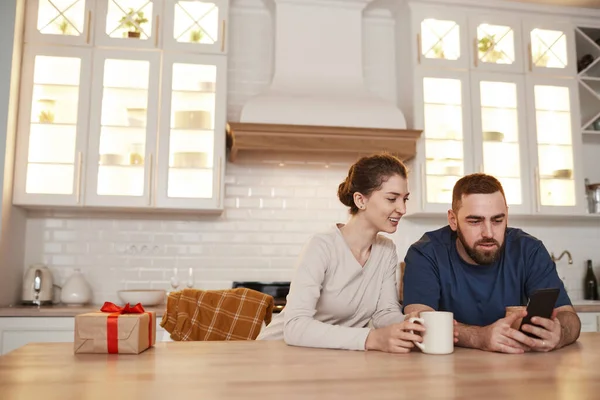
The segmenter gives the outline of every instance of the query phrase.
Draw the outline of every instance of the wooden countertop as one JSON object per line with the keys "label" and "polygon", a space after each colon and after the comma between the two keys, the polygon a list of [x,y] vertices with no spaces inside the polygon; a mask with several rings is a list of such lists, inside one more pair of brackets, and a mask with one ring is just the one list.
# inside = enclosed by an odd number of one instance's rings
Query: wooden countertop
{"label": "wooden countertop", "polygon": [[164,342],[138,355],[73,354],[73,345],[68,343],[29,344],[0,358],[0,386],[2,399],[98,399],[115,398],[148,399],[313,399],[401,399],[422,400],[435,398],[490,399],[546,399],[567,398],[590,399],[600,396],[600,333],[584,333],[576,344],[553,352],[510,355],[458,348],[450,355],[428,355],[417,352],[401,355],[373,352],[327,350],[287,346],[281,341],[179,342]]}
{"label": "wooden countertop", "polygon": [[[42,306],[38,309],[36,306],[29,306],[19,305],[8,307],[0,307],[0,317],[73,317],[79,314],[97,311],[99,311],[102,305],[76,306],[69,306],[62,304],[58,305]],[[162,317],[166,308],[166,303],[165,305],[144,307],[145,310],[150,311],[155,311],[158,317]]]}

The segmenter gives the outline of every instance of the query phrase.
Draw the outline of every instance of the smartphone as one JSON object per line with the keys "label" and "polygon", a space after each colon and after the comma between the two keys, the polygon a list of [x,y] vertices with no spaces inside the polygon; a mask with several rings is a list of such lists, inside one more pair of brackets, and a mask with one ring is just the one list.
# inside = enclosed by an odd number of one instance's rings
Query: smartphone
{"label": "smartphone", "polygon": [[531,324],[531,317],[539,317],[549,319],[551,318],[554,308],[559,295],[559,288],[548,288],[546,289],[541,289],[534,292],[530,298],[527,307],[527,315],[523,318],[519,330],[525,334],[531,337],[537,338],[537,336],[522,330],[523,325],[527,324]]}

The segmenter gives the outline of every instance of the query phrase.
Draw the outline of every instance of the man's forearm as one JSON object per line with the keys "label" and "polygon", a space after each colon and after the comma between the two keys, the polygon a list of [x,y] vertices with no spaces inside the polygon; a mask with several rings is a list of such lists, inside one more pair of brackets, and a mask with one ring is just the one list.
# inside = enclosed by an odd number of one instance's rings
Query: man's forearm
{"label": "man's forearm", "polygon": [[580,334],[581,324],[580,320],[576,313],[571,311],[559,311],[556,316],[559,321],[561,325],[562,332],[561,339],[557,348],[561,348],[570,344],[571,344],[577,340]]}
{"label": "man's forearm", "polygon": [[483,330],[486,327],[475,326],[458,323],[457,326],[458,335],[458,339],[457,346],[471,348],[479,349],[483,349],[484,345],[483,340]]}

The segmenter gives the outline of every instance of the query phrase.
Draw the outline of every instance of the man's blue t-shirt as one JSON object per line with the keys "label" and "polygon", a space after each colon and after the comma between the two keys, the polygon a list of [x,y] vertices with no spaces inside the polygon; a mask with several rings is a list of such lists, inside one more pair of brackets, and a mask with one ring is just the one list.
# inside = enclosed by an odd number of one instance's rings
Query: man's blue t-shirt
{"label": "man's blue t-shirt", "polygon": [[525,305],[534,291],[544,288],[560,288],[560,293],[555,307],[572,304],[556,271],[555,265],[541,241],[519,229],[507,228],[504,248],[500,258],[491,265],[473,265],[466,262],[460,257],[456,248],[457,233],[447,226],[436,231],[428,232],[417,242],[410,247],[404,260],[406,264],[403,281],[404,306],[412,304],[424,304],[440,311],[451,311],[458,322],[470,325],[485,326],[505,317],[505,306]]}

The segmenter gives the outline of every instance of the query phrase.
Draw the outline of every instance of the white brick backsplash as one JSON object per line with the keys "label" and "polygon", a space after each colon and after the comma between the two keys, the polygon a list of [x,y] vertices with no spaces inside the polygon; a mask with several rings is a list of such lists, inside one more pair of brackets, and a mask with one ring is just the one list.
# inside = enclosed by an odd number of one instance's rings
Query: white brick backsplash
{"label": "white brick backsplash", "polygon": [[[81,268],[94,290],[94,302],[119,301],[116,292],[121,289],[161,288],[171,290],[169,280],[177,266],[181,288],[185,287],[189,267],[194,269],[195,287],[206,289],[229,288],[234,280],[291,280],[296,259],[309,236],[348,218],[348,211],[337,199],[338,184],[345,178],[352,158],[326,155],[312,157],[270,154],[263,158],[226,165],[224,211],[220,216],[170,216],[143,219],[132,215],[108,215],[104,217],[93,214],[68,218],[46,217],[41,213],[31,212],[27,222],[27,244],[24,266],[40,262],[49,265],[58,285],[62,285],[75,268]],[[268,86],[272,75],[272,20],[262,1],[233,3],[231,9],[228,84],[228,119],[237,121],[243,104]],[[549,251],[559,254],[566,248],[573,254],[574,264],[558,263],[559,275],[564,278],[570,295],[575,299],[580,298],[586,258],[594,260],[600,280],[600,224],[569,222],[518,222],[511,222],[543,240]],[[365,79],[371,91],[389,99],[396,98],[396,59],[394,38],[396,27],[384,15],[365,19],[364,27],[365,47]],[[391,236],[396,243],[400,260],[410,245],[426,231],[436,229],[446,222],[442,217],[438,221],[402,219],[397,233]]]}

